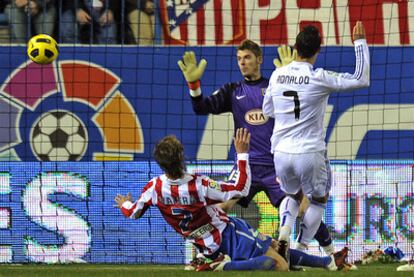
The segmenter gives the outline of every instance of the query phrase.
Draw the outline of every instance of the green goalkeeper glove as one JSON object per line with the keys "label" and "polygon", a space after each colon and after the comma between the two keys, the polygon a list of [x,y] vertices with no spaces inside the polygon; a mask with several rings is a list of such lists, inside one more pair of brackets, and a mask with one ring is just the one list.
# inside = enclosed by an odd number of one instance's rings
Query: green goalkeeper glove
{"label": "green goalkeeper glove", "polygon": [[197,62],[194,51],[186,51],[183,56],[182,60],[178,60],[178,65],[180,68],[186,80],[189,84],[192,83],[196,82],[200,80],[204,72],[207,65],[207,61],[204,59],[201,60],[197,66]]}
{"label": "green goalkeeper glove", "polygon": [[287,65],[296,59],[297,55],[297,51],[295,48],[292,53],[292,51],[290,47],[286,45],[283,45],[278,47],[279,58],[275,58],[273,61],[274,64],[276,68],[279,68]]}

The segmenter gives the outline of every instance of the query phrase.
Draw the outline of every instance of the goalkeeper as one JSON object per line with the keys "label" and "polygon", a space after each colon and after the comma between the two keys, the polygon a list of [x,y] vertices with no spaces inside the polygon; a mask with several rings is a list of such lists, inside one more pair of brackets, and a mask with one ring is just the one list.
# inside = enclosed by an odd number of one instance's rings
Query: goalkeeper
{"label": "goalkeeper", "polygon": [[[243,78],[240,82],[228,83],[217,90],[210,96],[204,97],[201,90],[201,79],[208,62],[203,58],[198,64],[194,52],[190,51],[184,53],[182,60],[177,62],[188,84],[193,108],[197,115],[218,114],[229,112],[233,113],[234,126],[235,130],[239,128],[247,128],[252,135],[250,146],[250,166],[252,174],[252,184],[248,195],[238,200],[231,200],[221,205],[224,210],[229,211],[236,202],[241,206],[246,208],[254,196],[263,190],[274,207],[278,208],[282,200],[285,196],[276,180],[276,175],[271,150],[270,139],[273,131],[274,119],[263,116],[262,109],[264,94],[269,83],[269,79],[265,78],[261,75],[261,66],[263,62],[262,50],[258,44],[250,40],[245,40],[237,47],[237,59],[239,68]],[[329,232],[323,221],[314,237],[329,256],[335,252]],[[278,50],[280,60],[276,58],[274,62],[275,66],[280,67],[289,64],[296,56],[296,51],[292,52],[289,46],[280,46]]]}

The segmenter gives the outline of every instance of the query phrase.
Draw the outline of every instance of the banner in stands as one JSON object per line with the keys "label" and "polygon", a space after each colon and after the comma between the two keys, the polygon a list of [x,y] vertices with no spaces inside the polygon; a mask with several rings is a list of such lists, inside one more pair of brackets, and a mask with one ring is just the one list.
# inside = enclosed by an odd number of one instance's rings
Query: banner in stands
{"label": "banner in stands", "polygon": [[[0,135],[0,159],[5,160],[37,161],[147,160],[151,158],[151,150],[158,140],[168,134],[174,134],[185,143],[186,154],[189,159],[206,159],[225,160],[234,158],[231,143],[233,135],[231,115],[212,116],[196,116],[192,110],[188,89],[177,63],[185,50],[195,50],[198,57],[206,58],[208,62],[207,70],[201,80],[203,94],[209,95],[225,83],[240,80],[234,47],[97,47],[80,47],[61,46],[59,60],[49,65],[41,66],[28,61],[24,47],[0,46],[0,96],[0,120],[2,128]],[[371,47],[371,86],[366,89],[332,94],[329,100],[326,117],[328,151],[331,159],[412,159],[414,154],[414,92],[414,49],[410,47]],[[355,59],[353,47],[332,47],[323,47],[315,67],[322,67],[335,71],[354,72]],[[263,75],[269,76],[274,68],[272,61],[276,54],[276,47],[266,46],[264,50]]]}
{"label": "banner in stands", "polygon": [[207,0],[160,0],[159,5],[165,44],[214,45],[236,44],[247,38],[259,42],[263,45],[294,44],[294,40],[300,28],[308,24],[312,24],[318,27],[322,34],[324,44],[329,46],[342,45],[352,45],[351,35],[353,27],[358,19],[366,25],[368,44],[395,46],[414,44],[414,2],[405,0],[372,0],[368,1],[352,0],[338,0],[334,1],[312,0],[303,1],[285,0],[231,0],[227,1]]}

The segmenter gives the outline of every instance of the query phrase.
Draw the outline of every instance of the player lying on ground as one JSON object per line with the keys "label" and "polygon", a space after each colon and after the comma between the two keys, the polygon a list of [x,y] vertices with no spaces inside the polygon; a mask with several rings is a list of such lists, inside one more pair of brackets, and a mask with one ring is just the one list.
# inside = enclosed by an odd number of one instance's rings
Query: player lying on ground
{"label": "player lying on ground", "polygon": [[[248,153],[250,138],[250,134],[247,129],[237,129],[234,144],[237,153],[239,174],[236,183],[219,183],[207,177],[188,174],[185,170],[184,155],[184,150],[180,141],[173,136],[167,136],[156,145],[154,152],[154,158],[165,173],[149,181],[138,200],[133,202],[130,193],[126,196],[117,195],[115,199],[117,206],[125,216],[134,219],[140,218],[150,206],[157,206],[168,224],[207,257],[214,261],[200,265],[197,270],[273,270],[288,271],[288,264],[276,251],[272,244],[272,239],[259,233],[241,219],[229,217],[216,204],[248,195],[251,182],[251,175],[248,160]],[[308,255],[300,251],[292,250],[291,255],[292,264],[301,264],[307,266],[317,266],[335,269],[343,263],[347,252],[337,254],[337,259],[330,257],[321,258]]]}
{"label": "player lying on ground", "polygon": [[[335,271],[340,270],[344,271],[353,270],[355,266],[348,263],[346,261],[349,249],[346,247],[340,251],[328,256],[322,257],[310,255],[294,249],[290,249],[292,254],[290,257],[290,264],[295,271],[302,269],[302,266],[320,268],[324,268],[330,271]],[[212,260],[200,253],[185,267],[186,270],[207,271],[217,270],[217,267],[221,268],[225,264],[232,260],[228,255],[219,255],[219,257],[214,260]],[[261,264],[257,262],[259,260],[250,259],[243,263],[229,264],[226,268],[234,268],[231,270],[273,270],[273,265],[270,259],[263,259]],[[273,239],[270,246],[278,252],[278,242]],[[252,263],[256,263],[257,267],[252,267]]]}
{"label": "player lying on ground", "polygon": [[[198,63],[194,52],[190,51],[185,52],[178,64],[187,82],[194,112],[198,115],[219,114],[231,112],[233,116],[234,128],[247,128],[252,135],[249,152],[249,163],[252,174],[252,182],[249,194],[242,198],[224,203],[221,207],[227,212],[237,203],[245,209],[257,193],[264,191],[274,208],[278,208],[285,195],[276,179],[276,174],[272,155],[270,151],[271,145],[270,143],[274,125],[274,118],[264,117],[262,113],[262,106],[265,92],[270,80],[262,76],[261,67],[263,60],[262,48],[254,41],[246,39],[237,48],[237,62],[242,80],[225,84],[209,96],[203,95],[200,81],[207,65],[207,61],[203,59]],[[322,222],[314,237],[329,256],[335,251],[330,234],[325,224]],[[275,67],[283,67],[296,58],[296,51],[291,52],[290,47],[280,46],[278,50],[280,60],[274,59]],[[233,170],[231,176],[235,174]]]}

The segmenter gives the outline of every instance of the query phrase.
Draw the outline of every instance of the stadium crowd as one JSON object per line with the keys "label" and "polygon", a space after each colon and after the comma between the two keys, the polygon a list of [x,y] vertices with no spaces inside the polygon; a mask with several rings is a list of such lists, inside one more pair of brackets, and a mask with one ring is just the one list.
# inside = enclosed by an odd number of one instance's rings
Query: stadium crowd
{"label": "stadium crowd", "polygon": [[155,3],[151,0],[33,0],[6,0],[1,3],[0,10],[3,20],[3,24],[7,25],[10,35],[10,43],[26,43],[34,35],[42,33],[55,37],[60,43],[111,44],[121,43],[128,44],[151,45],[154,40],[154,15]]}

